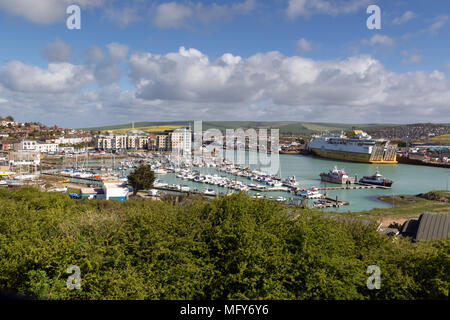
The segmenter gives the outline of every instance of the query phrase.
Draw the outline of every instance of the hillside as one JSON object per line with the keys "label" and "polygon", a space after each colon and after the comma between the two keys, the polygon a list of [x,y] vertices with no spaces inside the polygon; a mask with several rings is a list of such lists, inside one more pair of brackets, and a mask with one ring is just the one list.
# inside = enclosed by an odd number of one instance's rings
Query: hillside
{"label": "hillside", "polygon": [[[202,121],[202,127],[204,131],[213,128],[221,130],[242,128],[243,129],[253,128],[257,129],[261,128],[272,129],[279,129],[281,134],[282,133],[302,134],[307,135],[314,133],[318,133],[326,131],[337,131],[348,130],[354,127],[367,131],[375,130],[388,127],[399,126],[394,124],[350,124],[328,123],[301,122],[287,121],[266,122],[246,121]],[[181,126],[189,126],[189,124],[193,127],[193,121],[175,121],[173,122],[139,122],[135,123],[135,128],[147,131],[143,129],[150,127],[167,126],[172,126],[176,127]],[[94,130],[98,131],[127,129],[131,129],[131,124],[122,124],[100,127],[88,128],[84,128],[84,130]]]}

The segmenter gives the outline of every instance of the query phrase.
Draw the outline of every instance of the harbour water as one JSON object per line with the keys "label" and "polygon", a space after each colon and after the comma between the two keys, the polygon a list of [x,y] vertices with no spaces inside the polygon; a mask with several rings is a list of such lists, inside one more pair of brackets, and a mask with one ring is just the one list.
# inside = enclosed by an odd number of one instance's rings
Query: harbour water
{"label": "harbour water", "polygon": [[[393,205],[375,199],[381,195],[404,194],[416,194],[436,190],[447,190],[450,186],[450,170],[444,168],[396,164],[373,165],[373,164],[345,162],[320,158],[311,156],[280,154],[281,178],[295,176],[301,188],[315,187],[324,188],[341,186],[336,184],[321,182],[319,174],[323,172],[327,172],[335,166],[346,171],[352,177],[357,176],[358,180],[364,176],[374,174],[377,168],[384,177],[395,181],[391,189],[363,189],[341,190],[320,190],[333,198],[337,196],[339,200],[348,201],[350,205],[337,208],[322,209],[333,211],[358,211],[369,210],[373,208],[387,208]],[[178,178],[175,173],[162,174],[156,177],[169,184],[175,184],[187,186],[192,190],[197,189],[201,191],[208,187],[218,193],[227,193],[232,191],[215,185],[208,185]],[[204,174],[226,176],[234,180],[238,180],[247,184],[256,183],[244,177],[237,177],[218,170],[212,167],[192,168]],[[259,194],[274,198],[280,196],[297,203],[301,198],[291,193],[280,191],[273,191]],[[264,170],[264,166],[251,165],[250,168]],[[127,175],[131,168],[123,171],[120,175]],[[247,159],[250,151],[245,151]],[[254,195],[255,191],[248,192]],[[313,200],[309,200],[311,205]]]}
{"label": "harbour water", "polygon": [[[373,175],[378,168],[383,176],[395,181],[391,189],[366,189],[344,190],[326,190],[327,195],[334,197],[338,196],[340,200],[348,201],[351,205],[338,208],[323,209],[334,211],[355,211],[369,210],[373,208],[387,208],[393,205],[375,199],[379,196],[397,194],[416,194],[436,190],[445,190],[450,187],[450,171],[445,168],[440,168],[399,164],[392,164],[374,165],[370,164],[345,162],[309,156],[281,154],[280,157],[281,177],[284,178],[292,176],[296,177],[300,187],[335,187],[340,185],[321,182],[319,174],[336,166],[340,169],[344,169],[352,178],[356,174],[359,179],[366,175]],[[206,187],[205,185],[180,179],[171,173],[164,175],[160,175],[159,178],[170,184],[179,184],[202,190]],[[266,192],[265,196],[274,198],[281,196],[290,199],[298,200],[301,198],[286,192]],[[202,173],[226,175],[214,168],[196,168]],[[228,189],[207,185],[217,192],[227,193]],[[251,181],[242,177],[232,177],[236,179],[247,183]],[[252,168],[263,169],[253,165]],[[251,195],[256,193],[250,191]]]}

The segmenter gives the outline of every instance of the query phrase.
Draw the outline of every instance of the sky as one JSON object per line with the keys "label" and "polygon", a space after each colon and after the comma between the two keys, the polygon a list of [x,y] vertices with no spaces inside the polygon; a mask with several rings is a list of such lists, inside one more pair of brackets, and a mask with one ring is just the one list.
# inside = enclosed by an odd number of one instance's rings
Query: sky
{"label": "sky", "polygon": [[[12,115],[17,121],[38,121],[48,125],[79,128],[146,121],[207,120],[343,122],[348,123],[416,123],[421,122],[450,123],[450,1],[444,0],[407,0],[170,0],[77,0],[0,0],[0,116]],[[380,9],[381,29],[368,29],[367,21],[374,13],[366,11],[373,4]],[[71,21],[72,11],[65,11],[74,4],[80,7],[80,29],[69,29],[66,22]]]}

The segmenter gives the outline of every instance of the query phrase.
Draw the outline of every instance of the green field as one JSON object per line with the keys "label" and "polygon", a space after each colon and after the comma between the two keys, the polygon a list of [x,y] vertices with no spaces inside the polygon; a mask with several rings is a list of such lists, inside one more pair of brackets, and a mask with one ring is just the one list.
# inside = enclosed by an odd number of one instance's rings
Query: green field
{"label": "green field", "polygon": [[[163,132],[167,130],[172,130],[177,129],[183,127],[180,125],[157,125],[153,126],[149,126],[137,127],[134,128],[148,133],[157,132]],[[132,127],[127,127],[129,128],[112,129],[108,130],[104,130],[101,132],[113,131],[111,132],[123,134],[133,129]]]}
{"label": "green field", "polygon": [[429,141],[430,143],[439,144],[449,145],[450,143],[450,134],[445,134],[445,135],[434,137],[429,139]]}

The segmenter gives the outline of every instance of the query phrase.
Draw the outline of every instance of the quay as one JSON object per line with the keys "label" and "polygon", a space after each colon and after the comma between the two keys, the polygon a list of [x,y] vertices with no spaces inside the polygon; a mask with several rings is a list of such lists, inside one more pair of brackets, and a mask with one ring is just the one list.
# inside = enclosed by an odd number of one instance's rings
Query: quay
{"label": "quay", "polygon": [[316,189],[321,190],[346,190],[365,189],[391,189],[391,187],[375,185],[372,185],[360,183],[356,183],[353,185],[349,185],[337,187],[320,187]]}
{"label": "quay", "polygon": [[49,173],[41,173],[41,175],[45,176],[49,176],[58,178],[63,179],[75,179],[80,180],[85,182],[78,182],[81,183],[87,184],[98,183],[102,183],[104,180],[92,177],[93,178],[74,177],[69,176],[65,175]]}

